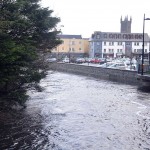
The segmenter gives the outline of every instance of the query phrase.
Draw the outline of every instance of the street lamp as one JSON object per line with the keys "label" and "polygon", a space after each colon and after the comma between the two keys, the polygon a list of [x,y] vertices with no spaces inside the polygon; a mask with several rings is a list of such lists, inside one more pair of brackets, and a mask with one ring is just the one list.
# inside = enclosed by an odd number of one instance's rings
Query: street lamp
{"label": "street lamp", "polygon": [[58,45],[57,50],[57,61],[59,61],[59,46],[61,45]]}
{"label": "street lamp", "polygon": [[69,38],[69,49],[68,54],[69,62],[70,64],[70,58],[71,46],[71,40]]}
{"label": "street lamp", "polygon": [[144,63],[144,34],[145,24],[145,20],[150,20],[150,18],[145,18],[145,14],[144,13],[143,24],[143,39],[142,52],[142,66],[141,75],[143,75],[143,71],[144,67],[143,69],[144,65],[143,67]]}

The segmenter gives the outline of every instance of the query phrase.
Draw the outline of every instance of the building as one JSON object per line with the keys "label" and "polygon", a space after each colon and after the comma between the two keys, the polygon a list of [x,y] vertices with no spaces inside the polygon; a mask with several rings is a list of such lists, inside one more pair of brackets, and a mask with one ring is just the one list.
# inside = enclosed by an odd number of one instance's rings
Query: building
{"label": "building", "polygon": [[126,19],[122,20],[122,16],[121,15],[120,24],[121,22],[121,27],[120,32],[123,33],[131,33],[131,27],[132,19],[130,16],[130,20],[128,20],[128,16],[124,18]]}
{"label": "building", "polygon": [[[140,57],[142,53],[143,35],[142,33],[131,33],[131,27],[132,19],[128,20],[128,17],[126,17],[123,21],[121,16],[121,27],[120,32],[107,32],[95,31],[92,35],[90,39],[90,51],[89,53],[90,57],[110,58],[121,57],[125,56],[126,57],[136,57],[136,58]],[[145,51],[145,57],[148,57],[150,44],[149,41],[149,37],[147,33],[145,33],[144,36],[145,40],[144,45],[145,43],[144,53]]]}
{"label": "building", "polygon": [[83,57],[88,57],[89,51],[89,39],[84,38],[83,39],[81,35],[68,35],[60,34],[62,35],[58,35],[61,40],[63,41],[62,44],[61,44],[54,49],[53,48],[52,53],[53,57],[56,57],[60,59],[66,57],[72,58]]}

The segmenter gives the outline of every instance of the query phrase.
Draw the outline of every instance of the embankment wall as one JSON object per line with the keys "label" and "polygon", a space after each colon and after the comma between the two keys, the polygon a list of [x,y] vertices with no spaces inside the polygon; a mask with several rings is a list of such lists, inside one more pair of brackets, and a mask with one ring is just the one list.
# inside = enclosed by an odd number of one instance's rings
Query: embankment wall
{"label": "embankment wall", "polygon": [[124,70],[115,69],[105,68],[91,66],[85,65],[70,64],[66,63],[50,63],[49,66],[50,69],[59,71],[64,72],[72,73],[95,77],[102,79],[114,81],[122,83],[135,85],[139,85],[139,81],[137,79],[137,73],[136,71]]}

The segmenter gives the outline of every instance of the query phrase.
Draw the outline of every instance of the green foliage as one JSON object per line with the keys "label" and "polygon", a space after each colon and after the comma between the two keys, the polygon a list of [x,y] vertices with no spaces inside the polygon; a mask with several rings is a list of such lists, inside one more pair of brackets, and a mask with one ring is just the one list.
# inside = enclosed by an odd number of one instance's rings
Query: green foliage
{"label": "green foliage", "polygon": [[46,67],[44,63],[41,58],[46,53],[47,49],[52,49],[62,42],[57,38],[58,31],[54,30],[57,24],[60,20],[59,18],[51,16],[53,12],[52,10],[48,10],[48,8],[43,8],[38,4],[39,0],[1,0],[0,3],[0,94],[1,95],[0,101],[7,101],[12,103],[17,102],[22,105],[27,98],[26,94],[26,90],[30,87],[38,87],[37,85],[41,78],[45,77],[46,71]]}

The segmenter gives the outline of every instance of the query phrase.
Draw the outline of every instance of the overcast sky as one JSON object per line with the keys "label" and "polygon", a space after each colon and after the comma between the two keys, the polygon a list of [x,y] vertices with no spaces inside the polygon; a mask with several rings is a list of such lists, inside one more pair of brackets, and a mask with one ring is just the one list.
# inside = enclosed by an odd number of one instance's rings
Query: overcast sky
{"label": "overcast sky", "polygon": [[[63,34],[76,34],[81,35],[85,38],[89,38],[94,32],[95,31],[110,32],[120,32],[120,19],[122,15],[123,18],[128,15],[129,18],[132,17],[132,24],[131,29],[132,33],[142,33],[143,29],[143,17],[145,12],[146,18],[150,18],[150,0],[42,0],[41,2],[43,7],[50,7],[48,8],[54,10],[53,16],[56,16],[61,18],[61,23],[59,24],[65,26],[61,28]],[[149,34],[150,36],[150,21],[146,20],[148,21],[145,21],[145,32]]]}

